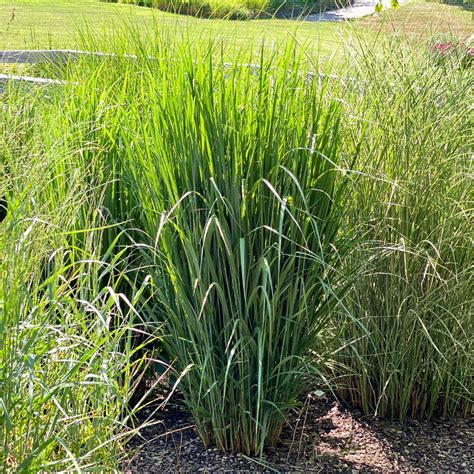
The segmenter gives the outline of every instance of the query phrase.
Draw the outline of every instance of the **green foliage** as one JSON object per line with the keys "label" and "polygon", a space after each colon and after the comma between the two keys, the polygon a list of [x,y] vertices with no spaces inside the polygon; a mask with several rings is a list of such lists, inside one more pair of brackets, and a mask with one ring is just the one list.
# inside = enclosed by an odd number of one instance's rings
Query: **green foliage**
{"label": "green foliage", "polygon": [[[341,396],[365,411],[402,420],[408,417],[429,417],[435,414],[450,415],[463,411],[469,415],[472,411],[472,315],[473,306],[472,189],[472,112],[467,97],[472,96],[473,76],[459,68],[437,68],[422,50],[410,55],[391,40],[382,53],[371,53],[367,47],[358,59],[361,74],[354,76],[364,86],[364,99],[351,111],[357,117],[371,116],[359,162],[361,172],[377,178],[361,178],[352,204],[346,211],[349,227],[366,242],[352,257],[356,263],[361,260],[366,262],[347,300],[348,309],[360,324],[347,320],[340,342],[343,348],[337,352],[341,367],[338,373],[342,380]],[[355,105],[354,98],[346,96],[345,100]]]}
{"label": "green foliage", "polygon": [[249,18],[253,12],[264,11],[269,5],[269,0],[227,0],[223,1],[215,0],[102,0],[114,3],[128,3],[148,7],[157,8],[168,11],[193,15],[198,16],[237,19],[242,19]]}
{"label": "green foliage", "polygon": [[[136,60],[107,59],[99,68],[94,61],[83,60],[69,80],[75,83],[74,95],[60,106],[69,122],[94,123],[92,136],[106,169],[114,169],[116,180],[108,185],[108,210],[116,221],[130,220],[137,230],[129,232],[153,281],[155,298],[148,306],[147,320],[165,324],[164,346],[181,380],[180,386],[205,444],[215,443],[220,449],[242,451],[251,455],[260,454],[264,446],[276,444],[287,413],[302,388],[302,377],[316,369],[306,356],[327,325],[335,305],[347,288],[334,266],[346,246],[338,232],[340,211],[348,181],[338,169],[345,166],[339,137],[340,103],[325,98],[326,89],[309,77],[303,53],[291,44],[275,58],[262,58],[258,66],[231,66],[224,62],[225,52],[210,44],[207,50],[159,39],[151,46],[135,42]],[[255,54],[250,50],[235,57],[238,63],[247,63]]]}
{"label": "green foliage", "polygon": [[[172,74],[181,79],[171,81],[167,72],[154,71],[155,87],[147,94],[154,105],[151,123],[140,124],[151,138],[126,165],[135,171],[134,188],[140,203],[149,195],[147,207],[150,217],[142,226],[158,240],[151,257],[161,263],[156,269],[158,307],[168,329],[165,343],[179,370],[186,372],[181,387],[205,445],[215,442],[220,450],[244,451],[248,455],[260,454],[264,446],[276,444],[288,410],[294,404],[302,386],[302,376],[311,370],[305,357],[325,327],[342,286],[337,291],[333,286],[339,277],[330,270],[337,257],[338,211],[345,181],[337,182],[337,167],[341,159],[339,137],[339,104],[326,102],[316,83],[303,85],[304,68],[296,51],[289,50],[276,61],[263,61],[254,69],[211,65],[206,57],[199,57],[196,67],[190,65],[190,58],[177,58]],[[161,215],[157,230],[156,215]]]}
{"label": "green foliage", "polygon": [[[118,469],[123,446],[133,433],[132,407],[128,405],[143,366],[139,345],[131,345],[138,324],[136,308],[141,306],[132,293],[125,300],[119,288],[127,277],[119,267],[125,252],[113,243],[104,248],[102,228],[105,224],[101,211],[102,190],[87,181],[93,163],[83,163],[83,150],[72,150],[65,144],[66,134],[61,135],[62,143],[54,141],[55,115],[48,100],[43,97],[44,92],[17,91],[12,87],[0,119],[1,165],[0,193],[8,204],[8,214],[0,226],[0,464],[2,472],[26,472],[84,470],[95,468],[107,470]],[[43,135],[47,123],[48,133]]]}
{"label": "green foliage", "polygon": [[290,0],[100,0],[111,3],[121,3],[138,5],[147,7],[158,8],[162,10],[198,16],[218,18],[237,19],[246,19],[267,13],[270,14],[282,9],[291,11],[295,9],[299,12],[309,11],[318,8],[324,4],[324,8],[331,6],[336,7],[336,2],[332,0],[324,2],[317,0],[296,1]]}
{"label": "green foliage", "polygon": [[[1,160],[0,194],[9,207],[0,238],[0,394],[1,462],[14,471],[120,469],[121,451],[133,425],[131,396],[144,367],[143,345],[165,353],[204,443],[253,455],[276,443],[288,412],[311,377],[329,381],[342,397],[367,412],[397,418],[472,413],[472,190],[472,149],[470,97],[473,79],[468,70],[436,66],[426,46],[416,51],[396,42],[352,48],[342,76],[309,74],[321,67],[304,46],[292,42],[269,53],[264,45],[230,52],[222,42],[208,41],[205,47],[185,37],[170,39],[157,28],[151,42],[132,31],[118,38],[85,39],[80,49],[117,51],[115,56],[89,56],[48,72],[66,80],[68,85],[31,92],[27,87],[9,88],[0,120]],[[142,340],[143,320],[155,341]]]}

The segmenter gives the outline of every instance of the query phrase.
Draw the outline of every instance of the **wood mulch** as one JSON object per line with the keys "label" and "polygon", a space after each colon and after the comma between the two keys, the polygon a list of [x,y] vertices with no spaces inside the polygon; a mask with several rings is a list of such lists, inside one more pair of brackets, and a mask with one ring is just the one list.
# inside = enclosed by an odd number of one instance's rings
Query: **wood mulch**
{"label": "wood mulch", "polygon": [[252,460],[238,454],[219,452],[213,448],[205,450],[196,432],[191,418],[180,405],[171,403],[156,414],[152,424],[142,429],[140,437],[136,437],[128,444],[133,457],[123,468],[126,473],[230,472],[299,473],[308,472],[375,473],[398,472],[443,472],[474,473],[474,419],[415,421],[411,420],[403,424],[364,416],[358,412],[342,407],[332,399],[309,395],[301,409],[292,413],[278,446],[266,452],[262,460]]}

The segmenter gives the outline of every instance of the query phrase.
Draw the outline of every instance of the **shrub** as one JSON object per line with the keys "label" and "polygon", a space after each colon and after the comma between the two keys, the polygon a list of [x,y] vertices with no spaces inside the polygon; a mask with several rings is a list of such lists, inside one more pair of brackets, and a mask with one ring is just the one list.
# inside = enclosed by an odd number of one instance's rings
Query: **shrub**
{"label": "shrub", "polygon": [[126,3],[161,9],[167,11],[186,14],[196,16],[211,17],[234,19],[245,19],[251,17],[255,12],[267,10],[269,4],[268,0],[227,0],[223,1],[213,0],[102,0],[114,3]]}
{"label": "shrub", "polygon": [[[162,10],[196,16],[232,19],[247,19],[267,14],[284,11],[298,16],[307,12],[324,10],[338,7],[341,2],[334,0],[305,0],[301,1],[285,0],[100,0],[113,3],[123,3],[132,4],[161,9]],[[346,0],[348,4],[351,0]]]}

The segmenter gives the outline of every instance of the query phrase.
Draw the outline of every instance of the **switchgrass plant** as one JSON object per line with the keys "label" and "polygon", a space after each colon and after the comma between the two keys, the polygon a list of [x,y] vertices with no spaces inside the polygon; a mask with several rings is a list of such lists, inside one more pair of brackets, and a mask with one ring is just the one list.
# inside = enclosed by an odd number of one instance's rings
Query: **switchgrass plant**
{"label": "switchgrass plant", "polygon": [[[223,61],[227,54],[221,44],[210,42],[207,49],[158,37],[152,46],[135,41],[134,58],[114,57],[99,60],[84,57],[71,73],[70,82],[77,84],[60,109],[67,122],[91,123],[101,158],[115,174],[109,212],[118,221],[130,220],[136,230],[128,232],[152,278],[155,298],[147,319],[165,324],[163,343],[168,357],[179,375],[180,387],[205,445],[215,444],[221,450],[241,451],[249,455],[261,454],[264,447],[276,444],[288,411],[296,402],[304,376],[317,372],[307,355],[321,335],[348,285],[334,266],[346,250],[346,243],[338,230],[349,177],[342,172],[354,159],[358,143],[341,147],[341,106],[316,79],[308,75],[309,64],[303,50],[293,43],[268,58],[262,54],[259,64],[247,65],[254,51],[235,53],[235,66]],[[98,50],[101,46],[88,44],[88,49]]]}
{"label": "switchgrass plant", "polygon": [[42,116],[45,110],[51,111],[47,91],[31,91],[10,89],[4,103],[0,123],[2,174],[0,178],[0,189],[8,206],[8,213],[0,228],[0,464],[2,472],[20,472],[106,470],[119,469],[121,459],[127,454],[122,447],[134,432],[133,407],[129,403],[144,363],[141,353],[142,346],[132,343],[138,330],[140,304],[132,291],[127,299],[120,291],[122,280],[130,280],[118,263],[127,251],[113,242],[104,247],[104,228],[107,224],[100,211],[103,192],[99,186],[93,187],[86,178],[92,163],[85,164],[80,156],[84,149],[74,151],[57,142],[53,145],[43,132],[54,126],[55,115]]}
{"label": "switchgrass plant", "polygon": [[[437,414],[452,416],[459,413],[472,414],[473,314],[472,168],[473,162],[472,109],[474,84],[472,74],[451,64],[437,65],[431,61],[429,42],[415,50],[406,48],[398,41],[392,40],[376,51],[362,44],[351,72],[361,87],[361,94],[344,97],[354,133],[363,126],[366,132],[357,167],[363,175],[358,181],[352,203],[345,211],[348,228],[365,242],[352,258],[365,261],[346,301],[351,314],[359,323],[348,320],[341,333],[337,359],[343,366],[339,371],[341,396],[367,413],[403,420],[407,417],[424,418]],[[359,125],[370,114],[370,124]]]}
{"label": "switchgrass plant", "polygon": [[[156,100],[147,136],[153,136],[151,146],[144,148],[131,163],[136,174],[135,186],[141,202],[148,197],[165,205],[163,210],[148,200],[156,222],[146,230],[157,235],[152,254],[155,263],[158,307],[167,327],[166,347],[184,376],[181,387],[205,445],[215,443],[219,449],[245,452],[249,455],[261,454],[264,447],[277,444],[287,411],[294,405],[302,387],[302,379],[311,369],[306,356],[325,327],[344,286],[333,266],[344,244],[338,240],[339,212],[346,182],[338,176],[342,158],[339,124],[339,103],[323,100],[323,93],[315,83],[305,83],[300,56],[289,50],[275,61],[262,61],[256,71],[236,67],[216,69],[204,56],[195,67],[187,59],[171,90],[163,92],[171,78],[159,81],[161,100]],[[151,98],[154,87],[146,95]]]}

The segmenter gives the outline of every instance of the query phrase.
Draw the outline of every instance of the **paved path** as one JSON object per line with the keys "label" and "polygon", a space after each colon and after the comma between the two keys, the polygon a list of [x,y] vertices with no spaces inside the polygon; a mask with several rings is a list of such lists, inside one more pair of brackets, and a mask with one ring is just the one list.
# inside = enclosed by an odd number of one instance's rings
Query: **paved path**
{"label": "paved path", "polygon": [[[306,19],[308,21],[338,21],[354,19],[370,15],[375,13],[375,7],[378,2],[377,0],[355,0],[354,4],[350,7],[326,12],[309,15]],[[385,9],[389,9],[391,4],[391,0],[382,0]],[[406,2],[408,0],[399,0],[400,5]]]}

